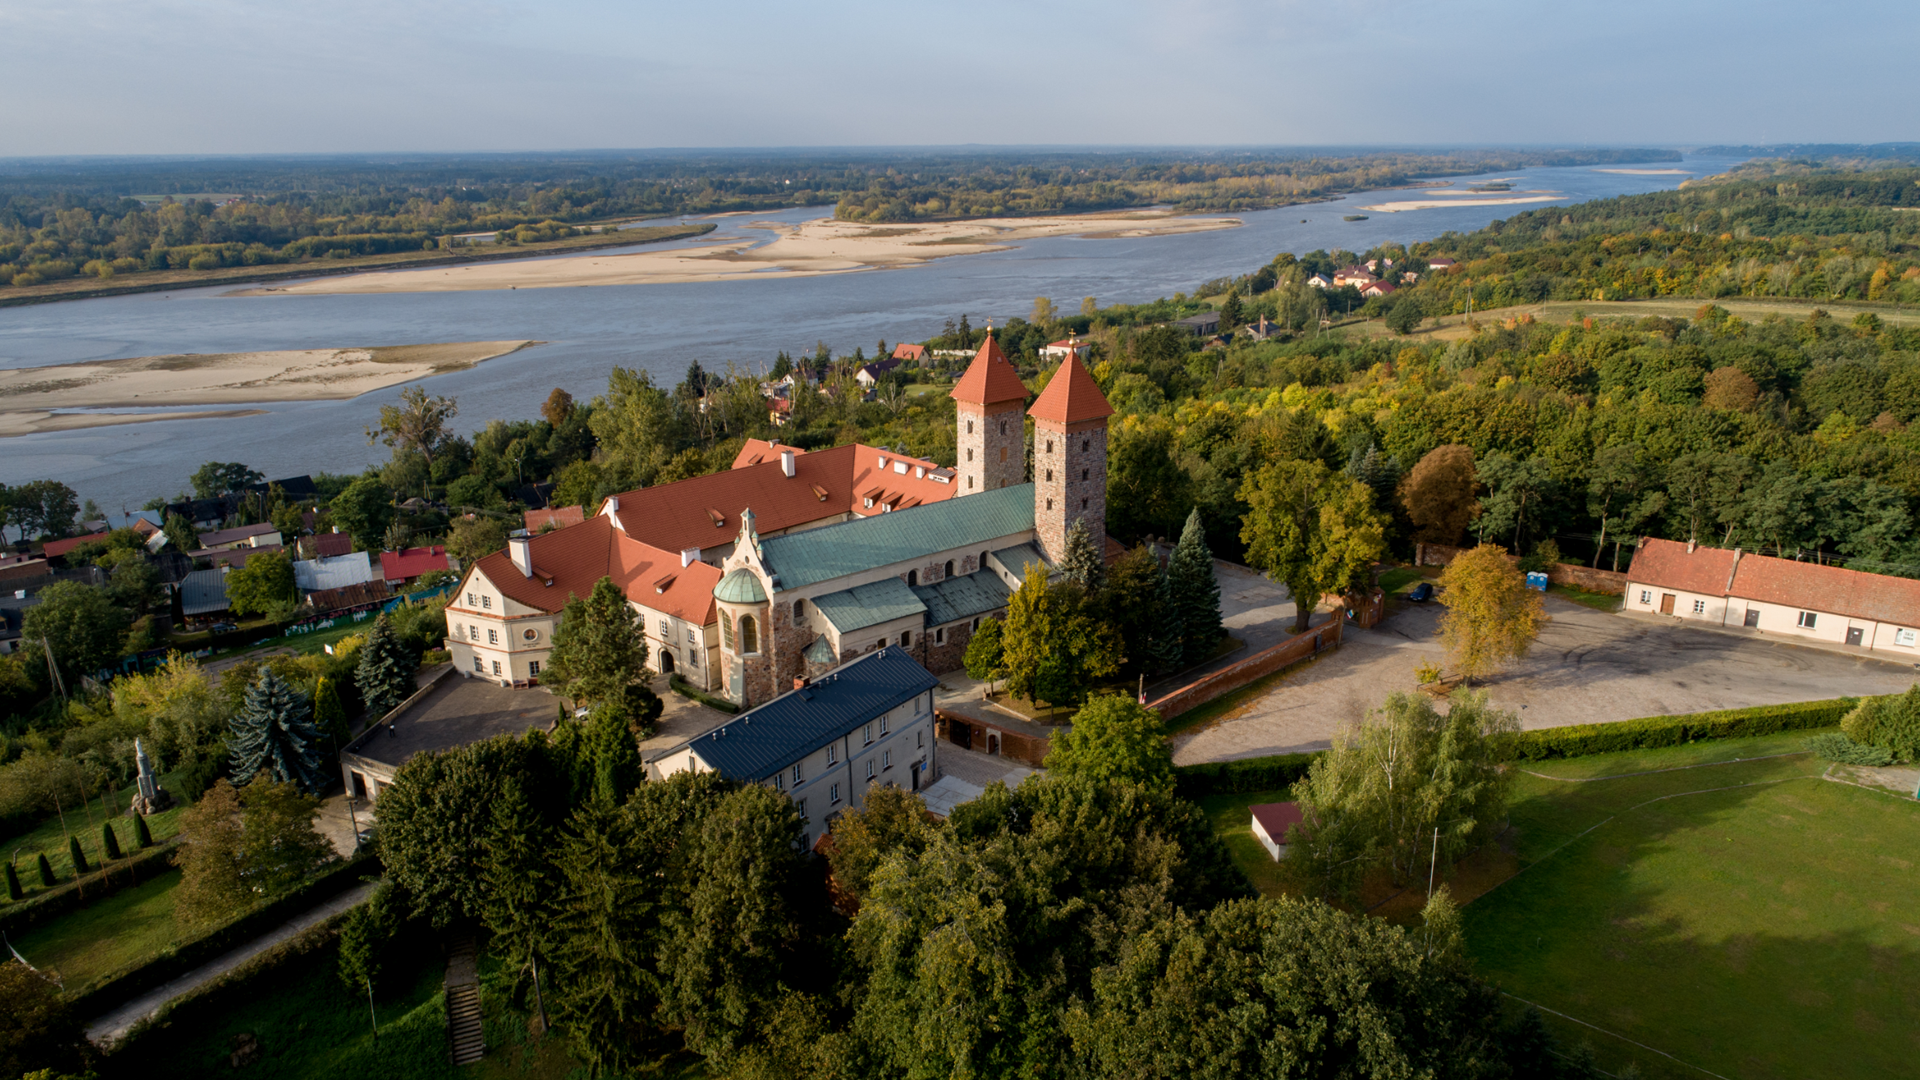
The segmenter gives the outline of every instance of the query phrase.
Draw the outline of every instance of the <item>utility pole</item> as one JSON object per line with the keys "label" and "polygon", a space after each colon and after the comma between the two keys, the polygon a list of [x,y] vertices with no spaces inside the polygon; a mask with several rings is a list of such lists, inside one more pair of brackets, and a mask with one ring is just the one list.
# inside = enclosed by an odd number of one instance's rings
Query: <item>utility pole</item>
{"label": "utility pole", "polygon": [[1430,861],[1430,877],[1427,895],[1429,902],[1432,898],[1437,867],[1437,849],[1438,829],[1436,825],[1434,831],[1432,855]]}
{"label": "utility pole", "polygon": [[372,1028],[372,1034],[373,1040],[377,1043],[378,1039],[377,1018],[374,1009],[374,1003],[370,977],[366,981],[368,992],[370,1024]]}

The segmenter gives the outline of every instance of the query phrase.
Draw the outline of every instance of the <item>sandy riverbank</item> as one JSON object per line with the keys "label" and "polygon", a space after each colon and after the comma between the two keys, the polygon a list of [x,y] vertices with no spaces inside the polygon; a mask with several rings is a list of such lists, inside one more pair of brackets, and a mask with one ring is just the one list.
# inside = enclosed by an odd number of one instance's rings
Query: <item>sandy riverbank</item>
{"label": "sandy riverbank", "polygon": [[776,233],[770,243],[759,238],[724,241],[703,247],[613,255],[607,254],[407,272],[375,272],[270,289],[248,290],[247,295],[271,293],[397,293],[646,284],[828,274],[903,267],[939,258],[1001,250],[1025,240],[1069,236],[1108,238],[1153,236],[1239,227],[1239,219],[1180,216],[1166,211],[1130,211],[1067,216],[880,225],[819,219],[799,224],[753,222],[744,227]]}
{"label": "sandy riverbank", "polygon": [[1444,207],[1452,208],[1463,207],[1512,205],[1567,200],[1567,195],[1547,192],[1523,192],[1510,194],[1495,192],[1479,192],[1467,190],[1426,192],[1421,198],[1395,201],[1361,207],[1371,212],[1394,213]]}
{"label": "sandy riverbank", "polygon": [[1594,168],[1593,172],[1629,175],[1647,176],[1670,175],[1694,175],[1694,171],[1675,168],[1654,169],[1650,168]]}
{"label": "sandy riverbank", "polygon": [[254,415],[258,409],[136,412],[63,412],[58,410],[244,405],[274,402],[347,399],[397,384],[457,370],[540,343],[529,341],[496,341],[352,348],[154,356],[30,368],[0,370],[0,437],[154,421]]}

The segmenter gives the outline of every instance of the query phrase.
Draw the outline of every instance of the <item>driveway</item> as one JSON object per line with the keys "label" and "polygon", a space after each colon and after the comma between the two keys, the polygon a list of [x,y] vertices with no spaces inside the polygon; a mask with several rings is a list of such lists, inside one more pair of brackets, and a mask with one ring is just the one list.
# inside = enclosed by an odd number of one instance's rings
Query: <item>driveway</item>
{"label": "driveway", "polygon": [[[1913,666],[1822,649],[1598,611],[1548,595],[1545,605],[1552,618],[1527,657],[1482,685],[1496,706],[1514,711],[1527,729],[1742,707],[1904,691],[1917,680]],[[1415,689],[1414,669],[1423,661],[1444,662],[1435,632],[1442,607],[1408,605],[1371,631],[1346,626],[1342,647],[1297,669],[1274,687],[1204,727],[1174,738],[1175,761],[1184,764],[1320,749],[1328,746],[1334,732],[1379,706],[1391,691]]]}
{"label": "driveway", "polygon": [[731,719],[732,715],[682,696],[670,687],[668,677],[660,676],[650,686],[663,703],[663,712],[656,725],[655,733],[640,743],[640,750],[643,761],[649,761]]}

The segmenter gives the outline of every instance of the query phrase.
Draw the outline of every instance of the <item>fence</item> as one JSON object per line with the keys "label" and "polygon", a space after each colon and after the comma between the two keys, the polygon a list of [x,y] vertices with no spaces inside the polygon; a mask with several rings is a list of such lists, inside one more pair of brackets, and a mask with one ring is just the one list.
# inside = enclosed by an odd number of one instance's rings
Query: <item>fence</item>
{"label": "fence", "polygon": [[[1568,585],[1588,591],[1616,595],[1624,595],[1628,574],[1596,569],[1572,564],[1556,563],[1547,568],[1549,581],[1554,584]],[[1421,543],[1416,545],[1415,566],[1446,566],[1467,549],[1442,545]],[[1509,563],[1517,565],[1519,561],[1515,556],[1502,553]]]}
{"label": "fence", "polygon": [[1149,702],[1148,707],[1155,710],[1165,719],[1170,719],[1240,688],[1299,661],[1336,647],[1341,643],[1345,619],[1337,616],[1323,624],[1253,655],[1229,667],[1212,673]]}

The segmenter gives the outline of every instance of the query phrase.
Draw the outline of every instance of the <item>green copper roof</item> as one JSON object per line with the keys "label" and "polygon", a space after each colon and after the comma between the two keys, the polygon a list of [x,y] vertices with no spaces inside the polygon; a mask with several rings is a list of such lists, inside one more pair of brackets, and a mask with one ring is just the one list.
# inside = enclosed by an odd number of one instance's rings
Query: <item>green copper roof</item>
{"label": "green copper roof", "polygon": [[817,636],[815,640],[803,651],[803,658],[810,664],[832,664],[835,660],[833,649],[827,637],[823,634]]}
{"label": "green copper roof", "polygon": [[930,628],[966,619],[1005,607],[1011,593],[992,570],[944,579],[936,584],[913,587],[912,591],[926,606],[928,612],[926,624]]}
{"label": "green copper roof", "polygon": [[841,635],[907,616],[923,614],[929,609],[900,578],[888,578],[880,581],[821,596],[810,601]]}
{"label": "green copper roof", "polygon": [[726,574],[714,589],[714,597],[720,601],[743,604],[763,603],[767,600],[767,596],[757,576],[743,566]]}
{"label": "green copper roof", "polygon": [[945,551],[987,547],[1034,528],[1033,484],[1023,484],[762,540],[762,548],[769,570],[779,576],[778,587],[784,591],[913,560]]}

